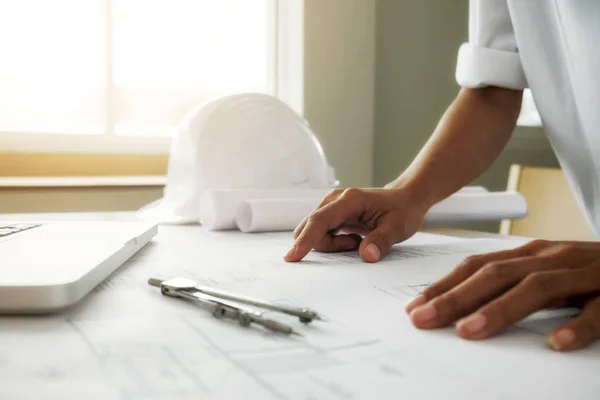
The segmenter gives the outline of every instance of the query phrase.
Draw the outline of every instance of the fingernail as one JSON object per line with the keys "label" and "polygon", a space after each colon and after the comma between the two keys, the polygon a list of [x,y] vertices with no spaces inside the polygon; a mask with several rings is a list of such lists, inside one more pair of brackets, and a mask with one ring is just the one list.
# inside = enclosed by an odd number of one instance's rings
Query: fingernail
{"label": "fingernail", "polygon": [[462,320],[457,323],[457,329],[466,331],[467,334],[471,335],[475,335],[482,331],[486,324],[486,317],[480,314],[476,314]]}
{"label": "fingernail", "polygon": [[411,312],[410,316],[413,321],[418,324],[423,324],[431,322],[436,319],[437,312],[435,307],[431,304],[426,304],[416,308]]}
{"label": "fingernail", "polygon": [[413,309],[422,305],[426,303],[426,299],[423,295],[419,295],[413,299],[406,305],[405,309],[410,315],[410,313]]}
{"label": "fingernail", "polygon": [[550,335],[548,339],[548,344],[552,349],[557,350],[561,350],[567,347],[572,344],[575,340],[575,333],[570,329],[562,329],[555,333]]}
{"label": "fingernail", "polygon": [[380,256],[380,251],[377,246],[373,243],[371,243],[366,246],[365,251],[366,254],[370,260],[374,260],[375,261],[379,260]]}
{"label": "fingernail", "polygon": [[290,257],[295,253],[295,247],[290,248],[286,253],[285,252],[284,259],[288,260],[287,259]]}

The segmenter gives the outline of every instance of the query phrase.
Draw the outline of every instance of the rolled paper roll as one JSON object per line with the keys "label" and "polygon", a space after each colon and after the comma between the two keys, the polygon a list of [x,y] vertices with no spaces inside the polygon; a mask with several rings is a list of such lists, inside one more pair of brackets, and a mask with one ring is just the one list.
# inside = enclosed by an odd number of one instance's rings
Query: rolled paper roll
{"label": "rolled paper roll", "polygon": [[[247,232],[282,231],[293,231],[305,216],[315,209],[324,196],[328,193],[329,189],[268,189],[264,190],[213,190],[204,192],[200,200],[200,222],[210,230],[232,230],[237,229]],[[510,220],[524,218],[527,214],[527,203],[524,197],[518,192],[461,191],[434,205],[425,216],[425,223],[431,223]]]}
{"label": "rolled paper roll", "polygon": [[427,213],[425,217],[425,222],[456,222],[509,220],[520,219],[526,216],[528,211],[526,200],[521,193],[508,191],[506,192],[470,192],[457,193],[434,205]]}
{"label": "rolled paper roll", "polygon": [[238,209],[241,203],[246,200],[279,200],[302,199],[314,199],[317,203],[332,189],[324,188],[322,189],[253,189],[249,190],[239,189],[206,190],[201,194],[199,202],[199,219],[201,224],[211,230],[229,230],[238,229],[236,220]]}
{"label": "rolled paper roll", "polygon": [[312,198],[308,199],[252,199],[243,201],[238,208],[236,222],[239,230],[246,233],[253,232],[265,232],[288,231],[294,230],[302,221],[304,217],[310,214],[320,203],[321,198]]}

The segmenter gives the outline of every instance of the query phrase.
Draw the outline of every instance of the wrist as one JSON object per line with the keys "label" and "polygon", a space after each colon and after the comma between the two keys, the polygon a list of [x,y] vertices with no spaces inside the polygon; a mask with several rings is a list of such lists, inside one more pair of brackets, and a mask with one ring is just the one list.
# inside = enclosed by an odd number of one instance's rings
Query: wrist
{"label": "wrist", "polygon": [[402,202],[411,204],[409,205],[415,208],[424,214],[437,202],[436,197],[431,185],[425,184],[421,182],[414,180],[399,178],[385,185],[385,189],[389,190],[401,199]]}

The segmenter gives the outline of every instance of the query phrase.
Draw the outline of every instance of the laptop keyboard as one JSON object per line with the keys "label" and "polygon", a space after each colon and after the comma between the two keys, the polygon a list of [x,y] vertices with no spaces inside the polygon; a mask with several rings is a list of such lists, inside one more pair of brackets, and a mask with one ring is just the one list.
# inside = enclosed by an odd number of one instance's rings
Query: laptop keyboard
{"label": "laptop keyboard", "polygon": [[12,235],[21,232],[25,231],[41,226],[41,224],[25,224],[21,223],[15,224],[8,224],[10,225],[0,223],[0,238]]}

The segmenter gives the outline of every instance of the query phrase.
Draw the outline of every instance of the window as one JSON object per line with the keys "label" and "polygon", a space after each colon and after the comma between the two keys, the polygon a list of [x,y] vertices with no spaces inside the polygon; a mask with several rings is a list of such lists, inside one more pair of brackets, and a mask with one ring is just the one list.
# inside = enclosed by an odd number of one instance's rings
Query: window
{"label": "window", "polygon": [[57,150],[73,146],[93,149],[108,143],[114,146],[139,149],[151,143],[154,149],[168,150],[168,139],[183,116],[199,103],[224,94],[247,91],[276,94],[276,56],[277,0],[0,0],[0,146],[20,144],[21,150],[40,146]]}

